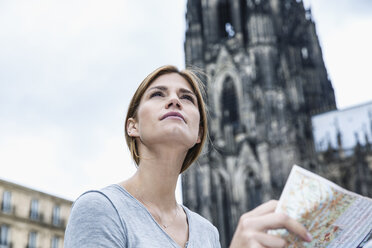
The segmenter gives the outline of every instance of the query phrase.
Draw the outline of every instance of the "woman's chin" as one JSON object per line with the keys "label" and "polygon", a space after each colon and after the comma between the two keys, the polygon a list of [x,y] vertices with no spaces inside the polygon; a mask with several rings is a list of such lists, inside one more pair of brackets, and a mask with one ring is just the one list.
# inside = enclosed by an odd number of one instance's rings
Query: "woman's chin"
{"label": "woman's chin", "polygon": [[141,140],[146,144],[151,145],[158,144],[168,145],[175,148],[178,147],[184,147],[184,149],[188,149],[194,146],[197,140],[197,133],[192,133],[188,126],[181,124],[173,123],[165,126],[158,126],[151,129],[147,129],[142,134]]}
{"label": "woman's chin", "polygon": [[181,130],[176,128],[171,128],[173,129],[164,130],[164,132],[159,132],[157,138],[158,143],[168,144],[172,146],[184,146],[186,150],[187,149],[191,148],[196,143],[197,137],[192,137],[192,135]]}

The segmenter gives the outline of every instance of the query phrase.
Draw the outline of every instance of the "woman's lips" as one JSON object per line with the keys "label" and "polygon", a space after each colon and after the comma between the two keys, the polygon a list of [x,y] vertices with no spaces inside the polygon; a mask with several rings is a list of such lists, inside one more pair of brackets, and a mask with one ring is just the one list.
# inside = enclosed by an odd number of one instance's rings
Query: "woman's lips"
{"label": "woman's lips", "polygon": [[181,119],[182,120],[186,123],[185,119],[184,119],[183,115],[178,112],[169,112],[165,114],[159,119],[162,120],[163,120],[167,118]]}

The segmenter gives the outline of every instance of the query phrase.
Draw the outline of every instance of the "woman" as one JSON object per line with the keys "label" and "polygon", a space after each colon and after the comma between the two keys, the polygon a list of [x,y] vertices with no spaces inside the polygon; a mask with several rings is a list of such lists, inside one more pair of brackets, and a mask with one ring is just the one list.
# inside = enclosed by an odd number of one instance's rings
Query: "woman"
{"label": "woman", "polygon": [[[129,179],[120,183],[109,186],[99,191],[90,191],[80,196],[74,204],[66,231],[65,240],[65,248],[88,247],[220,247],[217,229],[204,218],[177,203],[175,197],[175,189],[178,176],[190,166],[197,158],[207,137],[207,121],[205,108],[200,89],[201,84],[193,72],[187,70],[181,71],[172,66],[164,66],[151,73],[140,85],[130,103],[125,123],[125,137],[133,158],[138,166],[137,172]],[[311,238],[302,225],[286,216],[274,213],[277,201],[270,201],[247,213],[241,217],[230,247],[285,247],[285,240],[265,233],[270,229],[285,228],[301,237],[308,242]]]}

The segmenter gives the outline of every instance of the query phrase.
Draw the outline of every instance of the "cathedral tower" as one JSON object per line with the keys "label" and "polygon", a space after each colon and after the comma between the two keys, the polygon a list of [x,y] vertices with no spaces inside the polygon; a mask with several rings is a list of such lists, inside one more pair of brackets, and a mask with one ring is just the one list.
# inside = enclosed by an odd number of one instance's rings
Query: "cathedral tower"
{"label": "cathedral tower", "polygon": [[231,239],[240,215],[264,201],[279,196],[291,168],[294,163],[307,167],[313,167],[314,150],[311,126],[311,116],[335,109],[336,105],[332,85],[328,78],[314,24],[309,10],[305,10],[302,1],[296,0],[188,0],[186,18],[187,26],[185,44],[186,65],[199,67],[206,72],[205,82],[209,115],[209,129],[210,141],[206,146],[200,160],[183,176],[183,194],[184,204],[212,221],[220,231],[222,245],[227,247]]}

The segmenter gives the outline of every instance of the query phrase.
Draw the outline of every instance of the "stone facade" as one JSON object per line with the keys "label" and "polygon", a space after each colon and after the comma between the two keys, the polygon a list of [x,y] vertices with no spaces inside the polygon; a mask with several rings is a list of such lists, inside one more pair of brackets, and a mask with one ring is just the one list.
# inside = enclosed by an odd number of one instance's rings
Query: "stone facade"
{"label": "stone facade", "polygon": [[62,248],[63,246],[64,233],[72,202],[64,199],[12,183],[0,179],[0,195],[1,199],[0,220],[0,248]]}
{"label": "stone facade", "polygon": [[[183,176],[183,199],[185,205],[212,221],[219,229],[222,246],[226,247],[231,239],[240,215],[248,210],[269,199],[279,197],[292,165],[296,164],[326,176],[327,169],[315,150],[312,129],[312,116],[336,109],[334,92],[325,67],[315,27],[310,10],[306,10],[301,0],[187,0],[185,49],[186,65],[200,70],[200,76],[204,79],[209,117],[209,140],[200,159]],[[335,162],[336,168],[342,168]]]}
{"label": "stone facade", "polygon": [[371,102],[336,111],[332,111],[318,115],[312,117],[312,123],[315,148],[317,156],[318,168],[319,174],[323,175],[337,184],[362,195],[372,197],[372,102]]}

